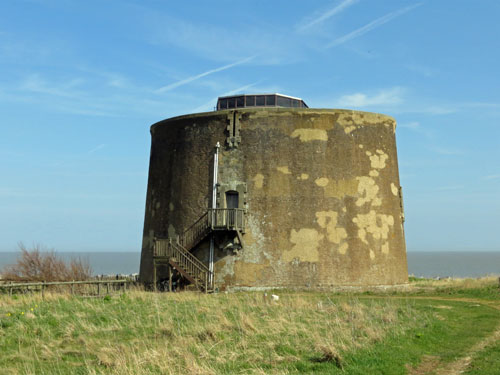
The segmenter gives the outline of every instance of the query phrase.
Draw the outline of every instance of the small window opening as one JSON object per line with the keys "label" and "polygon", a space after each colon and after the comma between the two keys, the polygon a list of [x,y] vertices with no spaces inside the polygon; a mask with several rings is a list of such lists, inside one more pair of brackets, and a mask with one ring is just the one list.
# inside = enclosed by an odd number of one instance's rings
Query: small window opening
{"label": "small window opening", "polygon": [[246,99],[246,106],[255,106],[255,96],[247,96]]}
{"label": "small window opening", "polygon": [[276,96],[274,95],[267,95],[266,98],[266,105],[269,106],[275,106],[276,104]]}
{"label": "small window opening", "polygon": [[219,104],[219,109],[227,109],[227,99],[220,99]]}
{"label": "small window opening", "polygon": [[244,97],[242,96],[237,98],[236,99],[236,106],[239,108],[241,108],[245,106],[244,101]]}

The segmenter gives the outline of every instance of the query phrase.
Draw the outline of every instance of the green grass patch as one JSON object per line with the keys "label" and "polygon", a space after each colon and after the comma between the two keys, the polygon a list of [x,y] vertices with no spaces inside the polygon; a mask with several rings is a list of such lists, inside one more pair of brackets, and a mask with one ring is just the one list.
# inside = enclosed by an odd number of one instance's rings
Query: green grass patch
{"label": "green grass patch", "polygon": [[[436,296],[443,296],[461,298],[480,298],[480,299],[496,301],[500,299],[500,286],[498,277],[494,276],[479,278],[461,278],[457,279],[449,278],[438,280],[422,278],[409,277],[410,288],[402,294],[410,294]],[[401,292],[395,292],[395,294],[401,294]]]}
{"label": "green grass patch", "polygon": [[472,361],[468,369],[464,374],[469,375],[498,375],[500,372],[500,341],[496,341],[489,345],[474,356]]}
{"label": "green grass patch", "polygon": [[[92,299],[50,294],[43,302],[38,296],[22,296],[15,300],[5,296],[0,297],[0,365],[3,374],[205,374],[288,374],[292,373],[327,374],[406,374],[409,366],[417,367],[423,355],[435,355],[444,363],[452,361],[492,332],[500,320],[500,312],[488,306],[471,302],[379,295],[342,295],[327,293],[280,291],[280,301],[272,302],[263,298],[263,293],[242,293],[205,295],[196,293],[162,294],[134,292],[119,297]],[[500,348],[492,347],[486,355],[489,359]]]}

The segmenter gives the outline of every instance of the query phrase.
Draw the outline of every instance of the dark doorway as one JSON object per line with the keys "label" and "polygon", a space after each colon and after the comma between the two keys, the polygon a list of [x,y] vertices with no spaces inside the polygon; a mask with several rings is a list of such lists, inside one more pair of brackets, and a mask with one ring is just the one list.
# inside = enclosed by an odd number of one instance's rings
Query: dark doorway
{"label": "dark doorway", "polygon": [[239,208],[239,196],[238,192],[234,191],[227,191],[226,194],[226,208],[230,209]]}

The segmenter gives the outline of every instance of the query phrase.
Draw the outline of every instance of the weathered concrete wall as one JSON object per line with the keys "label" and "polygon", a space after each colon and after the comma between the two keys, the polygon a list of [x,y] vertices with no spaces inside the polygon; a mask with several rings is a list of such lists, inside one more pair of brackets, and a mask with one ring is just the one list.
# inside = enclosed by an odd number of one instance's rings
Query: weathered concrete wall
{"label": "weathered concrete wall", "polygon": [[[215,271],[215,285],[221,288],[250,286],[325,287],[341,285],[370,285],[403,283],[407,281],[407,268],[395,136],[395,121],[390,117],[372,113],[342,110],[264,108],[223,111],[178,117],[157,123],[151,127],[152,143],[140,277],[146,283],[152,280],[152,236],[179,234],[190,225],[210,206],[214,144],[221,143],[219,170],[220,190],[236,190],[240,192],[240,208],[244,203],[247,210],[247,230],[244,236],[244,248],[238,249],[232,236],[218,236]],[[203,242],[195,252],[200,259],[207,260],[208,244]],[[242,139],[236,147],[228,147],[227,137],[233,132]],[[225,207],[224,194],[220,194],[219,207]]]}

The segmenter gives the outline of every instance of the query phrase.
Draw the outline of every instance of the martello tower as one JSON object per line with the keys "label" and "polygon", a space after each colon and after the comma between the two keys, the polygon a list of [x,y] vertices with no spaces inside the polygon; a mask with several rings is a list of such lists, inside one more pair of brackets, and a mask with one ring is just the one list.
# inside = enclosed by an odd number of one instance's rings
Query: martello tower
{"label": "martello tower", "polygon": [[161,121],[151,127],[152,142],[140,274],[143,283],[154,285],[154,281],[182,280],[195,284],[202,290],[255,287],[326,288],[343,285],[387,285],[407,282],[407,268],[403,224],[404,218],[395,139],[396,121],[389,116],[352,110],[310,109],[301,99],[277,94],[264,95],[247,95],[219,98],[216,111],[182,116]]}

